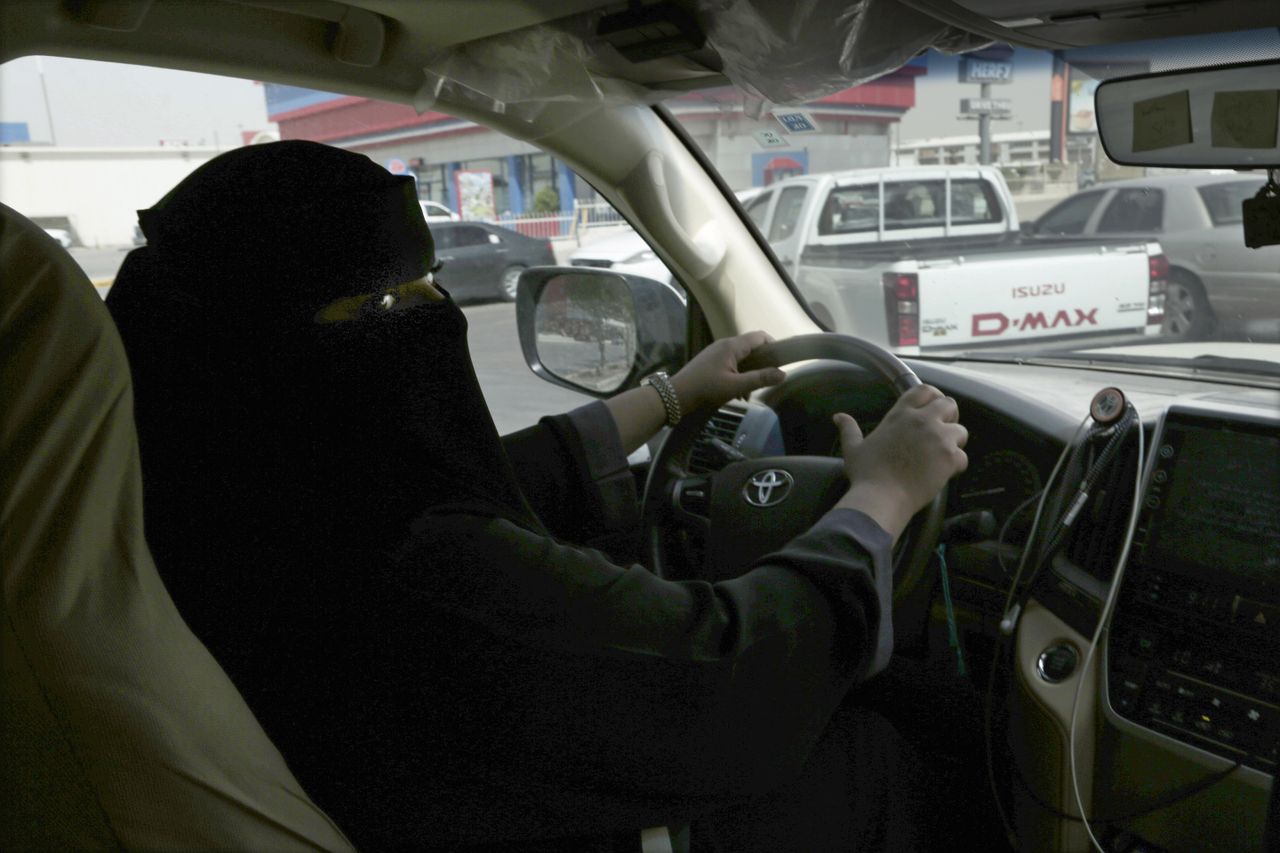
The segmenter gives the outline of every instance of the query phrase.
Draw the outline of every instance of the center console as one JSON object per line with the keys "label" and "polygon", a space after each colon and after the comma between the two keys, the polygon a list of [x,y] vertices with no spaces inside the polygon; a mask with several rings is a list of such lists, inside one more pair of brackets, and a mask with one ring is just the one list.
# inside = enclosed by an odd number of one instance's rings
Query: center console
{"label": "center console", "polygon": [[1273,774],[1280,759],[1280,422],[1260,415],[1227,416],[1175,405],[1168,410],[1157,428],[1133,544],[1109,631],[1106,660],[1106,688],[1110,712],[1125,723]]}

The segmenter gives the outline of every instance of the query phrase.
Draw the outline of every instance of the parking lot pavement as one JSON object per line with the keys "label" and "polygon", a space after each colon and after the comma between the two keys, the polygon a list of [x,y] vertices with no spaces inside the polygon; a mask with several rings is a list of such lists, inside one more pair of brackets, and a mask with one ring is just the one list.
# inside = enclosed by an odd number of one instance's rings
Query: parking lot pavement
{"label": "parking lot pavement", "polygon": [[534,424],[543,416],[567,411],[593,398],[553,385],[535,376],[528,367],[522,354],[515,322],[515,307],[508,302],[464,306],[469,326],[468,341],[476,373],[499,432],[505,434]]}

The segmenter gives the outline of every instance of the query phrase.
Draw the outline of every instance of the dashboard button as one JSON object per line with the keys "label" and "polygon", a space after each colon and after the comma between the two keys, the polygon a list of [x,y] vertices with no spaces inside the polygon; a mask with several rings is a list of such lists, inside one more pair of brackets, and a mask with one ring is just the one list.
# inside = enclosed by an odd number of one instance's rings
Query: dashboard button
{"label": "dashboard button", "polygon": [[1079,659],[1078,653],[1074,646],[1064,643],[1060,643],[1045,649],[1038,658],[1037,665],[1038,673],[1044,681],[1054,684],[1059,683],[1070,677],[1075,670]]}
{"label": "dashboard button", "polygon": [[1280,699],[1280,675],[1274,672],[1253,670],[1248,681],[1249,688],[1246,692],[1252,693],[1265,699],[1272,700]]}
{"label": "dashboard button", "polygon": [[1144,657],[1149,657],[1155,653],[1159,645],[1159,635],[1152,631],[1144,629],[1139,629],[1133,636],[1132,648],[1134,652]]}

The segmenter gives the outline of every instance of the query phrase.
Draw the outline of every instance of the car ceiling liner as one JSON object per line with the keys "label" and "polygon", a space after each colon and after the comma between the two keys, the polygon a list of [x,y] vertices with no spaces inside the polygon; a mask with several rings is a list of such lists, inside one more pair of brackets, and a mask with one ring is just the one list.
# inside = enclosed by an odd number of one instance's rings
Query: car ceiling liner
{"label": "car ceiling liner", "polygon": [[990,40],[949,25],[892,0],[802,0],[788,4],[768,0],[695,0],[691,17],[688,5],[632,3],[626,12],[602,9],[439,50],[430,56],[424,69],[425,81],[414,100],[418,111],[461,105],[534,125],[548,105],[559,102],[589,105],[651,104],[694,88],[722,86],[726,79],[737,89],[749,117],[760,118],[774,105],[797,105],[855,86],[898,68],[927,48],[955,54],[984,47]]}

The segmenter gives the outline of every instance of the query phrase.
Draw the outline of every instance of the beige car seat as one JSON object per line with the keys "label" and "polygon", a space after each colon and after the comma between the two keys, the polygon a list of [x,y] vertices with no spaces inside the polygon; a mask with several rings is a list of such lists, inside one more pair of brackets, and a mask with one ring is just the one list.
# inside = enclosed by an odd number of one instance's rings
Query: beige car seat
{"label": "beige car seat", "polygon": [[183,622],[159,579],[143,537],[142,493],[129,370],[121,343],[102,301],[72,258],[37,226],[0,204],[0,664],[0,850],[121,847],[138,849],[347,850],[352,846],[332,821],[308,798],[223,671]]}

